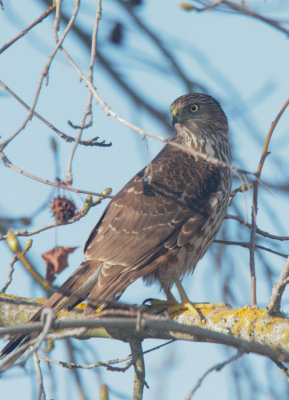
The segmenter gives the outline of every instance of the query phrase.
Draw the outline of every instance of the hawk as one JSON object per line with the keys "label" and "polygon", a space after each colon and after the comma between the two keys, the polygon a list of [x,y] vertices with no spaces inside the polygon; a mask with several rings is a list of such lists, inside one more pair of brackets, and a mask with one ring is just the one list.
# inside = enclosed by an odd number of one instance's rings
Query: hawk
{"label": "hawk", "polygon": [[[176,284],[183,302],[187,300],[181,286],[180,281],[185,274],[192,272],[213,241],[225,216],[228,204],[231,186],[231,172],[229,167],[231,156],[226,115],[217,101],[211,96],[198,93],[192,93],[177,98],[170,107],[175,134],[170,143],[165,146],[149,165],[138,173],[115,195],[91,233],[84,247],[85,256],[84,261],[66,282],[44,303],[44,307],[50,307],[56,312],[65,307],[71,309],[83,300],[87,298],[86,315],[93,314],[98,306],[103,307],[108,300],[118,299],[126,288],[139,277],[149,284],[157,282],[170,301],[174,299],[171,293],[172,286]],[[32,335],[19,335],[12,338],[2,351],[3,357],[15,349],[20,342],[28,340]],[[32,317],[32,321],[39,320],[41,310]],[[212,158],[222,161],[222,163],[213,162]],[[191,151],[202,153],[202,157]]]}

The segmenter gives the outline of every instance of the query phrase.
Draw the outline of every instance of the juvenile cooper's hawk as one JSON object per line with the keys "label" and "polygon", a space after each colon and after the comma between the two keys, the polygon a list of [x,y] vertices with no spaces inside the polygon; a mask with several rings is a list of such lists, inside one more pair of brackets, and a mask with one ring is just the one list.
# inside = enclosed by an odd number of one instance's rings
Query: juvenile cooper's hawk
{"label": "juvenile cooper's hawk", "polygon": [[[119,298],[122,293],[132,282],[141,277],[148,283],[158,282],[169,299],[173,299],[169,289],[176,283],[180,289],[179,281],[187,272],[192,272],[213,241],[225,216],[231,188],[231,174],[229,168],[211,163],[205,159],[191,154],[173,145],[167,144],[149,165],[128,182],[109,204],[85,244],[85,258],[81,265],[62,286],[59,292],[54,293],[43,305],[57,311],[64,307],[71,309],[81,301],[87,298],[86,314],[94,312],[97,305],[104,305],[106,300]],[[176,133],[171,141],[204,154],[209,158],[214,158],[230,165],[231,153],[228,138],[227,118],[217,101],[209,95],[194,93],[179,97],[171,104],[172,122]],[[24,339],[25,335],[13,337],[2,352],[2,356],[10,353]],[[40,311],[31,320],[39,319]]]}

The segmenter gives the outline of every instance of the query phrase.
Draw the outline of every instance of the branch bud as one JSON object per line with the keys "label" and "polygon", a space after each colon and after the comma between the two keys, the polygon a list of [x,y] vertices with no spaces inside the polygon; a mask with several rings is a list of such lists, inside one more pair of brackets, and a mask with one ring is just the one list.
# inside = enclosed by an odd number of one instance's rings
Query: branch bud
{"label": "branch bud", "polygon": [[107,188],[103,190],[102,193],[104,195],[110,195],[112,192],[112,188]]}
{"label": "branch bud", "polygon": [[17,255],[20,251],[21,253],[21,248],[18,239],[10,229],[7,234],[7,238],[6,241],[8,245],[8,246],[13,253]]}
{"label": "branch bud", "polygon": [[32,246],[33,240],[31,239],[29,239],[25,244],[23,252],[23,254],[30,250],[30,249]]}

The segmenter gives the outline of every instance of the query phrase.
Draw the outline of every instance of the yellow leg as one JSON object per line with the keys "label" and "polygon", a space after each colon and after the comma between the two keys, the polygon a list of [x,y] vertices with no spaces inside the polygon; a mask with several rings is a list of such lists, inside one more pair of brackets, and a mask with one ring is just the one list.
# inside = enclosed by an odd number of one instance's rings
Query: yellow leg
{"label": "yellow leg", "polygon": [[195,305],[195,304],[190,301],[180,281],[181,280],[176,280],[175,283],[180,297],[181,303],[173,306],[169,307],[168,311],[171,316],[175,315],[184,311],[185,310],[187,310],[194,313],[196,316],[202,320],[204,319],[203,315],[201,313]]}
{"label": "yellow leg", "polygon": [[199,318],[203,321],[204,317],[200,310],[201,309],[210,309],[223,308],[227,309],[228,307],[226,304],[222,303],[215,304],[209,303],[194,303],[190,301],[180,281],[181,280],[176,280],[175,283],[180,296],[181,302],[180,304],[171,306],[168,310],[169,314],[172,316],[184,311],[185,310],[192,312]]}
{"label": "yellow leg", "polygon": [[167,297],[168,303],[177,304],[177,301],[171,292],[170,290],[167,295]]}
{"label": "yellow leg", "polygon": [[179,294],[181,302],[179,304],[178,302],[170,291],[167,292],[167,300],[150,299],[150,307],[151,312],[156,313],[160,313],[167,310],[170,316],[172,317],[185,311],[188,311],[194,313],[198,319],[203,320],[205,319],[204,315],[202,314],[201,309],[211,309],[222,308],[226,309],[229,307],[223,303],[214,304],[210,303],[194,303],[190,301],[180,281],[176,279],[175,284]]}
{"label": "yellow leg", "polygon": [[190,301],[180,281],[181,280],[176,280],[175,283],[180,296],[181,302],[183,304],[190,303]]}

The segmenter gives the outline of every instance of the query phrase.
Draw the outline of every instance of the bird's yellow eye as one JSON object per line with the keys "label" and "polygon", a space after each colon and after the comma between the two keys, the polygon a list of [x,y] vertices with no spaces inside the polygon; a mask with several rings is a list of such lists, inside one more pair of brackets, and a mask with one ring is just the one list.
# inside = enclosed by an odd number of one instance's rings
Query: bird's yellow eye
{"label": "bird's yellow eye", "polygon": [[194,113],[198,111],[200,108],[199,104],[195,103],[193,104],[189,107],[190,111]]}

